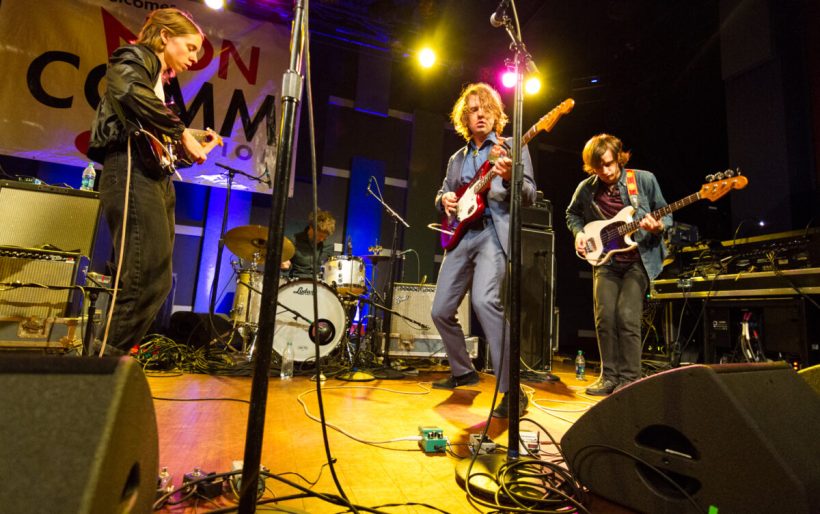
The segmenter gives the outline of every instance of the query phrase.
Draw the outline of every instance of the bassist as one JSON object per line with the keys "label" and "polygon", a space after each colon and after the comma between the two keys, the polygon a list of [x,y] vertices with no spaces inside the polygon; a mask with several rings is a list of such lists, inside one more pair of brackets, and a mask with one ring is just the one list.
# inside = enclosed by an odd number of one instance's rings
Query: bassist
{"label": "bassist", "polygon": [[671,225],[672,218],[670,214],[657,221],[649,213],[667,205],[656,179],[651,172],[639,170],[628,171],[623,168],[630,156],[618,138],[607,134],[599,134],[590,139],[582,150],[583,170],[591,176],[579,184],[566,211],[567,225],[575,237],[575,250],[583,257],[587,251],[588,234],[583,233],[585,225],[591,221],[611,218],[629,205],[636,209],[635,219],[640,219],[640,229],[635,235],[637,248],[614,254],[609,261],[593,269],[593,289],[595,324],[603,371],[599,380],[587,388],[587,395],[604,396],[640,378],[641,336],[641,320],[644,296],[651,280],[660,273],[665,252],[662,235],[663,230]]}
{"label": "bassist", "polygon": [[[442,186],[435,199],[435,204],[439,211],[449,213],[457,206],[456,191],[471,181],[493,151],[498,157],[489,172],[495,175],[486,194],[486,209],[483,215],[474,221],[458,244],[446,253],[440,269],[432,310],[432,319],[442,338],[452,372],[450,377],[433,383],[433,387],[447,389],[478,383],[479,379],[466,348],[465,335],[455,313],[470,286],[472,304],[489,345],[492,359],[499,383],[499,392],[506,393],[508,389],[509,326],[505,321],[501,292],[505,274],[509,235],[510,183],[513,163],[501,145],[501,133],[508,120],[498,92],[486,83],[475,83],[467,86],[455,104],[451,116],[456,131],[467,140],[467,144],[450,157]],[[529,205],[536,199],[532,165],[527,148],[523,147],[521,156],[524,167],[522,205]],[[492,414],[497,417],[508,417],[507,394]]]}

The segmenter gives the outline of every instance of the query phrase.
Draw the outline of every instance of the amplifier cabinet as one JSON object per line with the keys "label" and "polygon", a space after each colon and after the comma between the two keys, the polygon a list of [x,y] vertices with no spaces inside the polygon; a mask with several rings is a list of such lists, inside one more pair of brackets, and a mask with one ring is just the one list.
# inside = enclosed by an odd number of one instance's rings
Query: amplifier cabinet
{"label": "amplifier cabinet", "polygon": [[[0,347],[48,348],[53,346],[64,348],[73,345],[80,340],[78,326],[81,320],[77,316],[82,296],[79,292],[67,287],[77,283],[78,273],[85,273],[88,263],[87,259],[75,253],[53,252],[31,249],[0,246],[0,283],[7,285],[0,287]],[[38,285],[45,287],[8,287],[16,283]],[[45,286],[65,287],[63,289],[50,289]]]}
{"label": "amplifier cabinet", "polygon": [[[441,338],[432,321],[431,311],[436,289],[436,284],[395,283],[393,289],[393,309],[400,314],[427,326],[429,329],[423,329],[399,316],[391,316],[390,330],[391,338],[395,335],[397,339],[407,339],[411,337],[421,339],[430,339]],[[458,309],[457,317],[466,335],[470,336],[470,294],[468,290]]]}
{"label": "amplifier cabinet", "polygon": [[[395,283],[393,289],[393,309],[400,314],[429,327],[424,329],[396,315],[391,316],[391,322],[388,353],[392,356],[403,357],[434,358],[445,358],[446,356],[441,338],[432,321],[431,311],[436,289],[436,284]],[[478,337],[470,337],[470,294],[468,290],[458,309],[457,317],[467,338],[467,349],[473,359],[478,357]]]}
{"label": "amplifier cabinet", "polygon": [[0,245],[27,247],[42,247],[47,244],[67,252],[77,251],[82,255],[91,256],[99,217],[100,205],[98,193],[67,188],[8,181],[0,181],[0,218],[3,224],[3,229],[0,233]]}

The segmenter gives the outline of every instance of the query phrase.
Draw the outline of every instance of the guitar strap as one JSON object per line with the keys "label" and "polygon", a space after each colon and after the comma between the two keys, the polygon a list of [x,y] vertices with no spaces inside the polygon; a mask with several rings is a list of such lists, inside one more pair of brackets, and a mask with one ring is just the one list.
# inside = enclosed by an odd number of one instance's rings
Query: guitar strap
{"label": "guitar strap", "polygon": [[638,197],[638,191],[637,182],[635,176],[635,171],[632,169],[626,169],[626,180],[629,199],[631,204],[633,208],[638,209],[639,202]]}

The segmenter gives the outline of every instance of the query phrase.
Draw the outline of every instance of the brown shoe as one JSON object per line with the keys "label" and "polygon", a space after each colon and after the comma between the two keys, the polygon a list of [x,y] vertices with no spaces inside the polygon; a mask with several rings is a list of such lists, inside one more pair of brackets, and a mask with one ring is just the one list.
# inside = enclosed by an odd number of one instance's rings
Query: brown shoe
{"label": "brown shoe", "polygon": [[432,387],[439,389],[447,389],[451,390],[457,387],[477,384],[479,381],[479,376],[476,371],[472,371],[457,377],[452,375],[448,378],[432,382]]}

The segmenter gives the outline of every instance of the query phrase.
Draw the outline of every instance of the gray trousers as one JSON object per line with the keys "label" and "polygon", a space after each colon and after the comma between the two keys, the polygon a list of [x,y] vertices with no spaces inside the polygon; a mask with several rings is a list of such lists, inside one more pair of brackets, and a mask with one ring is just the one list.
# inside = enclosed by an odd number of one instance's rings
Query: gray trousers
{"label": "gray trousers", "polygon": [[603,377],[616,383],[640,379],[640,362],[642,350],[641,337],[641,320],[643,309],[643,301],[649,282],[647,274],[641,262],[639,261],[626,265],[617,263],[595,268],[593,275],[594,305],[596,330],[603,371]]}
{"label": "gray trousers", "polygon": [[471,287],[471,303],[487,339],[493,364],[499,384],[499,392],[507,392],[509,385],[509,326],[505,321],[501,292],[505,274],[505,256],[492,223],[488,222],[484,230],[469,230],[455,248],[447,253],[440,269],[432,309],[432,320],[441,335],[453,376],[460,376],[473,370],[472,362],[466,348],[465,335],[456,316],[457,310],[469,287]]}

